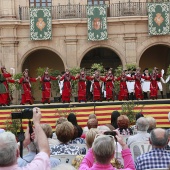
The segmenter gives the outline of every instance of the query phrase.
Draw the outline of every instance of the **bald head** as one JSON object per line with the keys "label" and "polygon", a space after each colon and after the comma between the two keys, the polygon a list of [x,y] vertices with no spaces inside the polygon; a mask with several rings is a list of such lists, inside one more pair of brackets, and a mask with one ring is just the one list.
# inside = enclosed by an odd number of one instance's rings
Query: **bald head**
{"label": "bald head", "polygon": [[96,119],[92,118],[94,119],[89,119],[87,123],[88,129],[95,128],[97,128],[98,124],[98,123],[97,119]]}
{"label": "bald head", "polygon": [[168,141],[168,136],[169,138],[168,131],[165,131],[167,130],[161,128],[157,128],[157,129],[152,130],[150,136],[150,141],[153,146],[157,148],[163,148],[167,145]]}
{"label": "bald head", "polygon": [[94,114],[90,114],[89,117],[89,119],[96,119],[96,115]]}

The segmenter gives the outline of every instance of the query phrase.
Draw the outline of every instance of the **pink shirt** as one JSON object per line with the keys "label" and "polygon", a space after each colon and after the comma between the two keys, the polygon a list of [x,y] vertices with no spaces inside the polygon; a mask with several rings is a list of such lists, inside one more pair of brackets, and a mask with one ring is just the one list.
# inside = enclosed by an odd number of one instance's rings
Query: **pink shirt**
{"label": "pink shirt", "polygon": [[18,165],[17,164],[7,167],[0,167],[0,170],[51,170],[49,156],[44,152],[39,152],[41,153],[37,154],[33,161],[30,163],[26,165],[28,166],[22,167],[18,167]]}
{"label": "pink shirt", "polygon": [[[105,165],[100,164],[98,163],[94,163],[95,161],[92,151],[92,149],[89,149],[88,153],[87,153],[82,162],[80,166],[79,170],[116,170],[111,164]],[[131,154],[130,149],[124,149],[126,150],[122,150],[122,156],[124,160],[124,169],[121,170],[135,170],[135,167],[133,159]]]}

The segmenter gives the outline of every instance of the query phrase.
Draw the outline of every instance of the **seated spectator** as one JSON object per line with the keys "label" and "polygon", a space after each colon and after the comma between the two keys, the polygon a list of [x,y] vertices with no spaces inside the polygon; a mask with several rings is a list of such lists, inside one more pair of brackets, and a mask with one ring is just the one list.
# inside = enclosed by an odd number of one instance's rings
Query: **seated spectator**
{"label": "seated spectator", "polygon": [[154,129],[156,128],[156,120],[152,117],[146,117],[146,119],[147,119],[149,123],[149,127],[147,131],[149,133]]}
{"label": "seated spectator", "polygon": [[[59,123],[60,124],[64,122],[68,120],[64,117],[60,117],[56,122],[56,127]],[[53,133],[52,139],[58,140],[57,139],[56,133]]]}
{"label": "seated spectator", "polygon": [[[88,120],[91,119],[97,119],[96,115],[94,114],[90,114]],[[88,126],[85,126],[83,129],[83,134],[86,134],[87,133],[89,129],[88,130]]]}
{"label": "seated spectator", "polygon": [[88,129],[95,128],[99,127],[98,126],[98,120],[96,119],[89,119],[87,123]]}
{"label": "seated spectator", "polygon": [[[100,133],[99,132],[97,129],[92,128],[87,132],[86,137],[86,144],[88,149],[91,148],[94,141],[96,135]],[[79,169],[81,163],[85,155],[80,155],[76,156],[76,158],[72,161],[72,165],[77,169]]]}
{"label": "seated spectator", "polygon": [[[142,141],[147,142],[149,141],[150,134],[148,132],[147,134],[148,127],[149,129],[149,124],[148,120],[144,117],[142,117],[138,119],[136,123],[137,130],[137,134],[129,137],[127,143],[130,148],[130,145],[134,142]],[[137,159],[135,158],[141,154],[138,147],[134,147],[134,158]]]}
{"label": "seated spectator", "polygon": [[41,126],[45,133],[47,137],[49,144],[50,145],[55,145],[59,144],[59,141],[54,139],[52,139],[53,132],[52,131],[52,127],[48,124],[41,124]]}
{"label": "seated spectator", "polygon": [[150,152],[146,153],[143,154],[138,157],[137,158],[135,163],[136,167],[136,170],[142,170],[158,168],[167,168],[168,170],[170,163],[170,152],[166,151],[165,148],[165,147],[169,141],[168,137],[168,133],[165,129],[159,128],[158,128],[151,131],[149,140],[151,145],[153,149]]}
{"label": "seated spectator", "polygon": [[117,111],[113,111],[111,115],[111,124],[116,130],[118,128],[117,121],[117,119],[120,115],[121,114]]}
{"label": "seated spectator", "polygon": [[133,133],[131,129],[129,127],[129,118],[125,115],[120,115],[117,119],[118,131],[119,131],[121,135],[132,135]]}
{"label": "seated spectator", "polygon": [[53,170],[76,170],[73,166],[67,163],[65,164],[61,164],[54,168],[51,169]]}
{"label": "seated spectator", "polygon": [[[137,134],[137,130],[136,125],[134,125],[129,128],[131,128],[134,135]],[[141,117],[144,117],[144,115],[140,112],[135,115],[136,121]]]}
{"label": "seated spectator", "polygon": [[[89,149],[88,153],[87,154],[84,158],[80,166],[79,170],[116,170],[111,164],[110,162],[113,157],[114,157],[115,147],[114,137],[109,136],[105,135],[101,135],[96,138],[95,139],[92,146],[92,149]],[[119,133],[116,137],[119,143],[121,144],[122,148],[122,156],[124,160],[124,168],[127,169],[135,170],[135,168],[131,153],[127,146],[124,142]]]}
{"label": "seated spectator", "polygon": [[0,169],[3,170],[34,170],[32,169],[41,170],[49,170],[51,169],[50,166],[49,154],[50,152],[47,139],[45,134],[40,125],[41,113],[40,109],[38,108],[34,108],[33,111],[33,115],[34,129],[37,141],[37,142],[40,152],[41,153],[37,154],[31,163],[25,167],[19,168],[17,164],[17,159],[19,156],[19,152],[18,145],[16,141],[16,138],[12,133],[8,132],[4,132],[0,134]]}
{"label": "seated spectator", "polygon": [[73,138],[70,142],[69,140],[69,144],[85,144],[85,140],[82,138],[78,136],[78,127],[76,126],[74,126],[74,133]]}
{"label": "seated spectator", "polygon": [[57,125],[56,128],[56,135],[58,139],[61,142],[59,143],[61,144],[50,147],[51,153],[51,155],[68,154],[72,154],[75,155],[80,154],[80,148],[78,146],[74,146],[67,143],[73,138],[74,132],[74,127],[71,122],[66,121],[62,123]]}
{"label": "seated spectator", "polygon": [[115,130],[115,128],[110,124],[105,124],[105,126],[107,126],[110,130],[111,131]]}
{"label": "seated spectator", "polygon": [[82,137],[81,136],[83,132],[83,128],[82,130],[81,126],[78,125],[76,115],[74,113],[70,113],[67,118],[67,120],[73,124],[73,125],[77,127],[78,131],[78,137]]}
{"label": "seated spectator", "polygon": [[110,131],[110,130],[107,126],[103,125],[99,126],[98,125],[97,130],[100,131],[98,132],[102,134],[106,131]]}

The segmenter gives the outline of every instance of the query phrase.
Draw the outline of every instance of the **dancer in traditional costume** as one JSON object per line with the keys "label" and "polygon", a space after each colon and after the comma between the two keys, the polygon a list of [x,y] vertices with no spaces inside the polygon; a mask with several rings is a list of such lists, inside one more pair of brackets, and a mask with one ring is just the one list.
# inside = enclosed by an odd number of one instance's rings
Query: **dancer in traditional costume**
{"label": "dancer in traditional costume", "polygon": [[92,85],[91,83],[93,96],[93,101],[101,101],[102,100],[101,95],[101,94],[100,80],[101,80],[100,74],[98,70],[96,70],[94,76],[89,77],[92,81]]}
{"label": "dancer in traditional costume", "polygon": [[[148,99],[148,93],[150,93],[150,76],[148,68],[145,68],[143,72],[144,72],[142,75],[141,83],[142,82],[141,84],[144,96],[144,99]],[[144,75],[144,79],[143,77]]]}
{"label": "dancer in traditional costume", "polygon": [[62,102],[64,103],[65,102],[69,102],[70,104],[71,89],[71,80],[75,80],[75,77],[71,75],[69,70],[67,69],[65,73],[60,79],[60,81],[64,80],[63,84],[62,97]]}
{"label": "dancer in traditional costume", "polygon": [[19,84],[23,85],[22,86],[22,88],[21,93],[22,91],[21,103],[19,104],[24,105],[27,103],[31,104],[32,106],[33,102],[33,97],[31,91],[31,82],[36,82],[36,80],[40,77],[34,78],[29,77],[28,73],[28,69],[24,69],[26,70],[23,72],[23,77],[19,80]]}
{"label": "dancer in traditional costume", "polygon": [[163,77],[164,70],[160,71],[162,72],[160,74],[158,68],[155,67],[154,69],[156,73],[156,79],[158,86],[158,88],[161,94],[162,100],[164,98],[163,95],[163,89],[161,81],[161,77]]}
{"label": "dancer in traditional costume", "polygon": [[53,80],[57,80],[58,78],[59,77],[54,77],[49,75],[48,68],[47,68],[44,73],[45,74],[41,77],[40,81],[42,84],[42,101],[41,101],[43,104],[47,102],[49,104],[50,104],[51,90],[51,81]]}
{"label": "dancer in traditional costume", "polygon": [[79,102],[84,101],[86,102],[87,101],[87,97],[86,94],[87,96],[86,87],[86,81],[91,79],[89,77],[88,75],[87,77],[83,68],[80,72],[80,74],[75,77],[76,80],[80,80],[78,82],[78,100]]}
{"label": "dancer in traditional costume", "polygon": [[109,69],[107,74],[104,79],[104,81],[106,84],[105,83],[106,91],[106,100],[109,100],[107,101],[112,100],[114,101],[114,84],[115,78],[113,74],[112,73],[112,69]]}
{"label": "dancer in traditional costume", "polygon": [[15,83],[15,79],[14,81],[11,77],[13,76],[11,74],[7,72],[5,67],[3,66],[2,68],[1,66],[1,70],[2,74],[0,74],[0,105],[6,106],[4,105],[10,105],[11,99],[12,101],[12,96],[11,96],[9,91],[9,87],[8,83]]}
{"label": "dancer in traditional costume", "polygon": [[134,76],[135,83],[134,87],[135,91],[135,97],[138,101],[139,99],[143,100],[143,94],[142,90],[141,83],[142,74],[140,72],[140,68],[138,68],[135,75]]}
{"label": "dancer in traditional costume", "polygon": [[[134,95],[135,89],[134,91],[135,80],[127,80],[126,82],[129,95],[128,96],[130,100],[134,100]],[[128,69],[128,72],[127,77],[133,77],[131,76],[135,75],[133,71],[132,73],[132,69]]]}
{"label": "dancer in traditional costume", "polygon": [[125,75],[125,71],[122,71],[122,73],[120,77],[116,78],[116,81],[120,81],[120,88],[118,98],[118,100],[122,101],[120,100],[128,100],[128,91],[126,81],[131,80],[132,80],[134,79]]}

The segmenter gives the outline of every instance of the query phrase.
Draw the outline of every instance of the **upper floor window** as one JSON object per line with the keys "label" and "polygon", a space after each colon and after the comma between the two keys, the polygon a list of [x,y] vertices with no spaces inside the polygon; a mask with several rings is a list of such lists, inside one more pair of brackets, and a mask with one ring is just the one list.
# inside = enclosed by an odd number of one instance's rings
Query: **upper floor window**
{"label": "upper floor window", "polygon": [[52,5],[52,0],[29,0],[30,4],[30,7],[51,7]]}
{"label": "upper floor window", "polygon": [[108,4],[106,5],[110,4],[110,0],[87,0],[87,4],[90,5],[99,5]]}

